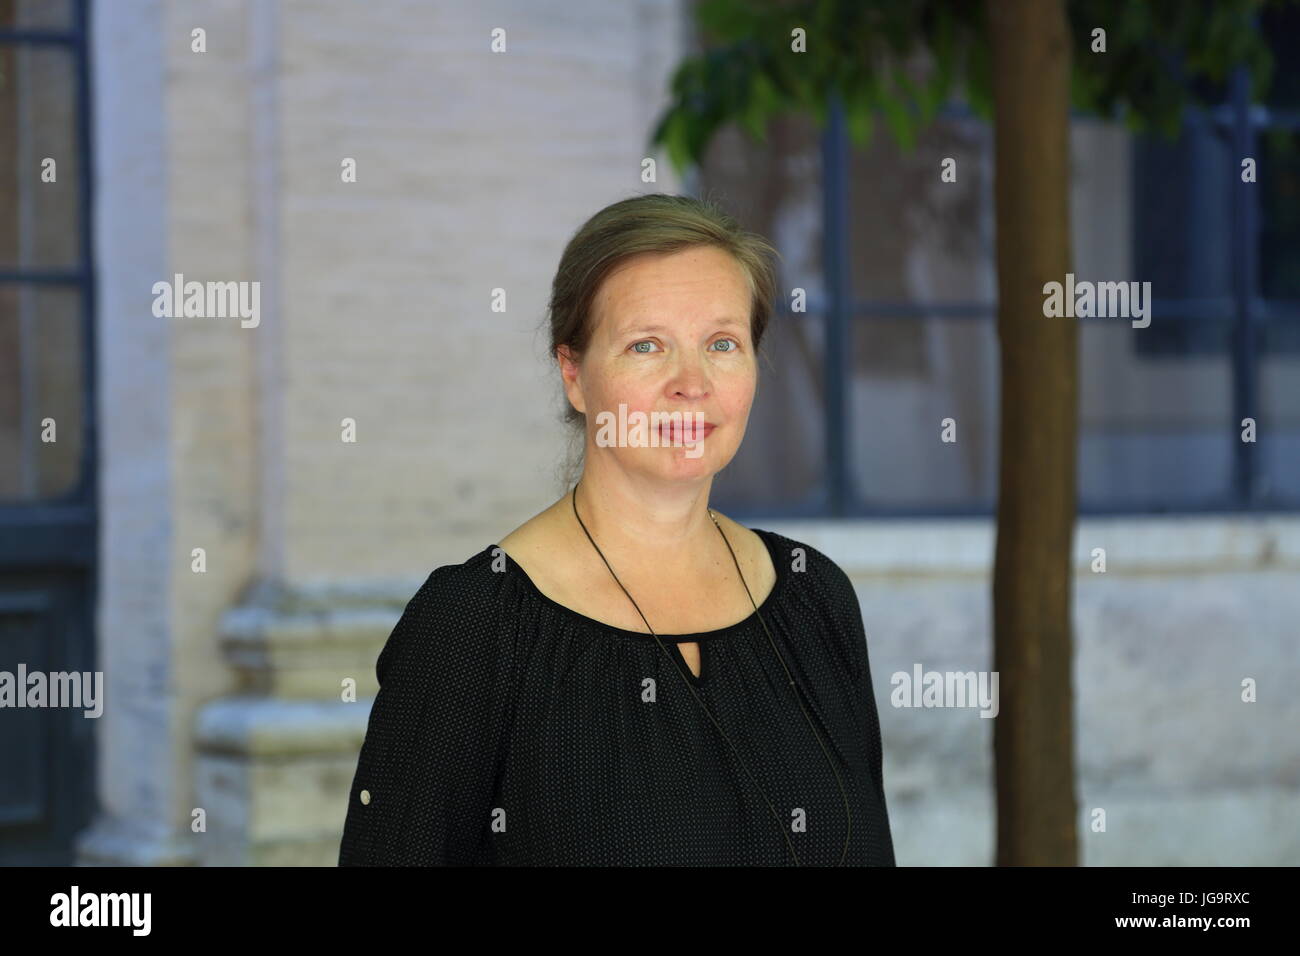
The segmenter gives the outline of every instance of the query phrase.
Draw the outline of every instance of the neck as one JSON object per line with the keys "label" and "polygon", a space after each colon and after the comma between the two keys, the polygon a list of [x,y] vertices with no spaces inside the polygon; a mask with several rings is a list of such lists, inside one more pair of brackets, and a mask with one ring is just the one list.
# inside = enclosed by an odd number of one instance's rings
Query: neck
{"label": "neck", "polygon": [[[712,477],[690,483],[666,484],[606,468],[590,460],[576,486],[576,508],[582,524],[611,561],[615,555],[640,562],[679,561],[683,555],[698,552],[701,541],[718,535],[708,511],[708,497]],[[565,505],[572,519],[574,494],[572,490]],[[576,533],[582,538],[586,537],[575,520]]]}

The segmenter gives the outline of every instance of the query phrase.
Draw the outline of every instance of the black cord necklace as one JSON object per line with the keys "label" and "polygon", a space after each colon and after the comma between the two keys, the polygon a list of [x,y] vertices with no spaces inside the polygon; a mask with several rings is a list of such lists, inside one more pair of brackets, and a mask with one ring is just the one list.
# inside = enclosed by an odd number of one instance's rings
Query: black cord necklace
{"label": "black cord necklace", "polygon": [[[669,655],[662,641],[651,627],[635,601],[616,575],[578,514],[576,503],[576,482],[571,495],[574,514],[584,532],[617,583],[630,600],[663,653],[673,661],[684,684],[731,748],[732,752],[767,805],[797,866],[801,865],[785,826],[769,799],[742,760],[732,741],[700,698],[693,685],[687,678],[676,658]],[[823,740],[804,705],[796,684],[778,649],[745,581],[733,549],[712,511],[707,510],[733,558],[738,574],[773,650],[780,662],[805,718],[813,732],[834,775],[844,801],[846,816],[846,831],[844,847],[838,865],[843,865],[849,844],[851,831],[851,808],[839,774]]]}

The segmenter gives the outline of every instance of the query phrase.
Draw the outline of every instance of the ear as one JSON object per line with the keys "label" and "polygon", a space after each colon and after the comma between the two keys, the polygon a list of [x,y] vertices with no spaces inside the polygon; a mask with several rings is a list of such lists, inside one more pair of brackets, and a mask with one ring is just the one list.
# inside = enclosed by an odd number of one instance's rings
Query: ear
{"label": "ear", "polygon": [[580,361],[568,346],[562,345],[556,348],[556,357],[560,367],[562,378],[562,383],[567,397],[575,409],[582,414],[586,414],[585,401],[579,379],[580,373]]}

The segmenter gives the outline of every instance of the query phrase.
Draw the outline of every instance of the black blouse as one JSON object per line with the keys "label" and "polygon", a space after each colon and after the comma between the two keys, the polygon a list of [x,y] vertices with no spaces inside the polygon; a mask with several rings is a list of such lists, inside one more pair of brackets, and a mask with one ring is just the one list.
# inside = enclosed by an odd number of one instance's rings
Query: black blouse
{"label": "black blouse", "polygon": [[[801,865],[836,865],[846,840],[845,799],[756,614],[728,627],[703,633],[661,636],[667,656],[649,634],[608,626],[549,599],[502,549],[492,544],[463,563],[436,568],[406,606],[375,667],[380,682],[350,793],[338,865],[794,865],[786,835]],[[895,865],[881,773],[881,742],[859,601],[845,573],[821,551],[773,532],[755,529],[768,546],[778,581],[759,609],[839,773],[851,811],[845,865]],[[676,642],[699,642],[702,674],[692,675]]]}

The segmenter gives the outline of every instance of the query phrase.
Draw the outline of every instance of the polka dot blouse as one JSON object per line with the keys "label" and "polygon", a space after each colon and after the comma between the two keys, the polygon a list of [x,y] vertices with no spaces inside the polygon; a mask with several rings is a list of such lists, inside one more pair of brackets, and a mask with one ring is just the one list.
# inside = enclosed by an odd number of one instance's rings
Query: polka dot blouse
{"label": "polka dot blouse", "polygon": [[[436,568],[408,604],[377,659],[379,681],[349,798],[338,865],[837,865],[895,865],[883,786],[881,741],[861,613],[855,592],[843,570],[813,547],[757,528],[773,559],[778,580],[759,610],[786,664],[779,661],[756,614],[730,627],[703,633],[661,636],[666,654],[648,633],[615,629],[546,598],[502,548],[489,546],[463,563]],[[676,645],[699,642],[702,672],[696,678]]]}

